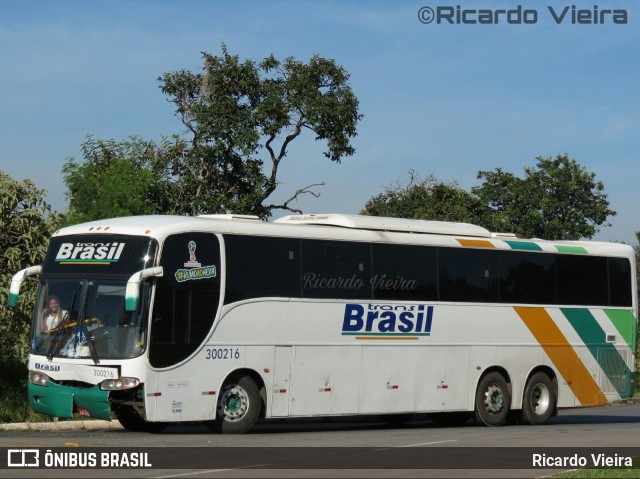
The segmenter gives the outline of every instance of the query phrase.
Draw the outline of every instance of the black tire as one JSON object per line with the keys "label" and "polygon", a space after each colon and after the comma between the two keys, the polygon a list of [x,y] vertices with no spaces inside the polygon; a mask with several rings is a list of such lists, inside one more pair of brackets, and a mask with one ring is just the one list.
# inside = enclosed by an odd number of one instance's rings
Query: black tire
{"label": "black tire", "polygon": [[471,414],[468,412],[461,411],[463,412],[455,411],[457,412],[452,412],[432,413],[428,415],[429,419],[435,423],[439,425],[446,426],[459,426],[463,425],[471,418]]}
{"label": "black tire", "polygon": [[139,432],[158,433],[165,429],[167,425],[166,423],[158,422],[148,422],[143,418],[130,406],[120,406],[118,407],[114,407],[113,410],[118,420],[125,430],[132,432]]}
{"label": "black tire", "polygon": [[499,426],[505,423],[509,413],[511,401],[511,394],[507,383],[504,377],[498,372],[490,372],[481,379],[476,392],[475,403],[475,419],[477,423],[487,426]]}
{"label": "black tire", "polygon": [[217,410],[216,419],[208,426],[215,432],[226,434],[241,434],[247,432],[254,426],[258,419],[260,414],[262,401],[260,395],[257,385],[251,377],[247,376],[236,376],[228,379],[221,390],[217,405]]}
{"label": "black tire", "polygon": [[556,397],[555,388],[553,382],[549,376],[542,372],[538,372],[529,378],[525,387],[523,400],[522,419],[525,424],[534,425],[541,425],[547,423],[552,416],[554,412],[556,404]]}

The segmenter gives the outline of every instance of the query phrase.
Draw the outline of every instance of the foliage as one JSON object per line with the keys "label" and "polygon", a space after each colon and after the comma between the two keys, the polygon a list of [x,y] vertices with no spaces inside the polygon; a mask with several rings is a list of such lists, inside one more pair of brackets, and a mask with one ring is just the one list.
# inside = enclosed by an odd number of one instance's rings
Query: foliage
{"label": "foliage", "polygon": [[640,471],[640,457],[632,457],[633,464],[631,468],[621,467],[595,468],[578,469],[578,470],[555,474],[549,477],[562,479],[577,478],[635,478],[639,477]]}
{"label": "foliage", "polygon": [[79,163],[72,158],[68,159],[63,167],[64,181],[68,189],[69,209],[62,222],[66,225],[111,217],[172,212],[169,179],[167,170],[168,156],[172,151],[172,145],[168,143],[158,146],[154,142],[146,141],[136,135],[120,143],[113,140],[98,140],[88,136],[82,145],[83,162]]}
{"label": "foliage", "polygon": [[50,206],[44,201],[44,190],[38,189],[31,180],[16,181],[0,170],[0,251],[2,255],[0,259],[0,335],[0,357],[16,359],[23,362],[28,358],[28,352],[30,321],[35,303],[35,294],[34,279],[24,284],[17,308],[8,309],[8,289],[12,276],[21,269],[39,264],[43,261],[50,234],[57,227],[58,215],[52,214]]}
{"label": "foliage", "polygon": [[[314,55],[307,64],[291,57],[280,62],[272,55],[257,63],[250,60],[241,61],[237,55],[231,55],[223,43],[221,57],[203,53],[204,64],[202,74],[184,70],[162,75],[159,79],[162,90],[176,106],[176,113],[189,132],[186,140],[175,138],[176,151],[182,147],[180,154],[173,157],[171,173],[176,179],[176,205],[180,205],[179,213],[187,214],[212,213],[227,211],[268,217],[277,208],[294,210],[287,205],[264,204],[276,188],[278,171],[291,143],[305,130],[313,131],[316,140],[326,141],[325,157],[336,162],[355,153],[350,141],[356,134],[356,126],[362,117],[358,112],[358,101],[348,84],[349,74],[333,60]],[[266,166],[261,153],[268,157]]]}
{"label": "foliage", "polygon": [[439,182],[433,175],[421,180],[415,171],[411,170],[409,174],[409,179],[404,185],[399,183],[393,184],[382,193],[370,199],[361,213],[367,215],[443,221],[478,223],[486,222],[485,216],[488,212],[478,198],[461,188],[456,182],[446,183]]}
{"label": "foliage", "polygon": [[185,134],[165,138],[158,144],[134,136],[125,141],[86,139],[82,146],[83,161],[67,160],[63,170],[70,206],[65,225],[107,217],[161,213],[187,215],[228,212],[268,217],[275,208],[297,211],[288,204],[300,194],[308,193],[318,196],[309,186],[300,189],[283,204],[265,204],[278,185],[278,172],[292,142],[306,130],[313,131],[316,139],[326,143],[325,157],[337,163],[355,152],[350,140],[356,136],[356,126],[363,116],[358,113],[358,102],[348,83],[349,74],[333,60],[314,55],[307,64],[289,57],[282,62],[271,55],[258,63],[231,55],[223,44],[221,57],[203,53],[204,65],[201,74],[183,70],[162,75],[159,79],[162,91],[176,107],[175,112],[186,128]]}
{"label": "foliage", "polygon": [[29,405],[27,387],[27,380],[28,374],[26,364],[22,361],[15,358],[5,358],[0,358],[0,423],[31,422],[36,422],[51,421],[53,417],[34,413]]}
{"label": "foliage", "polygon": [[399,184],[391,185],[382,193],[370,199],[361,214],[432,220],[457,221],[473,223],[494,231],[514,233],[523,238],[561,239],[574,240],[593,237],[601,224],[606,224],[607,218],[616,214],[609,206],[602,182],[595,180],[595,173],[590,172],[566,155],[559,155],[555,158],[538,157],[536,166],[525,168],[525,178],[520,178],[499,168],[493,171],[479,171],[478,177],[483,183],[467,192],[455,183],[441,183],[431,176],[424,180],[416,180],[416,173],[411,171],[409,180],[405,186]]}
{"label": "foliage", "polygon": [[577,240],[583,238],[592,238],[599,230],[600,225],[608,225],[607,218],[616,215],[615,211],[610,210],[603,183],[595,180],[595,173],[588,171],[575,160],[565,154],[547,158],[538,157],[536,167],[525,167],[525,178],[520,178],[499,168],[493,171],[479,171],[478,178],[483,180],[482,186],[472,188],[472,193],[478,196],[494,213],[494,224],[502,231],[511,231],[521,237],[530,238]]}

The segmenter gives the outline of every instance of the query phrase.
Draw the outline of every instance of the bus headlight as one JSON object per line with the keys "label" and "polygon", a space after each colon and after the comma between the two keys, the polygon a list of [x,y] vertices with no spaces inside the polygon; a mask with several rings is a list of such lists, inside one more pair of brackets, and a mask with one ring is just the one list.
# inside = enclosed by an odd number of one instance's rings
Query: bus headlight
{"label": "bus headlight", "polygon": [[49,377],[46,375],[40,372],[36,371],[29,371],[29,381],[34,384],[41,386],[48,386],[49,381]]}
{"label": "bus headlight", "polygon": [[126,377],[122,377],[117,379],[107,379],[100,383],[100,389],[109,391],[130,389],[138,386],[141,382],[136,378]]}

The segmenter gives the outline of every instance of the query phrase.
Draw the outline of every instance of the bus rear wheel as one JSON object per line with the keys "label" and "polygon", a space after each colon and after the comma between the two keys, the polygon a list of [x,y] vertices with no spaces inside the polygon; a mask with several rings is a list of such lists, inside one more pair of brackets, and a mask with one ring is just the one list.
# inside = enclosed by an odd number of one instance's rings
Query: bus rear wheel
{"label": "bus rear wheel", "polygon": [[538,372],[533,375],[527,382],[524,392],[522,417],[524,424],[535,425],[541,425],[546,423],[553,414],[555,406],[556,398],[555,389],[552,381],[546,373]]}
{"label": "bus rear wheel", "polygon": [[261,408],[261,400],[259,391],[257,385],[251,377],[247,376],[236,376],[229,379],[222,388],[220,394],[217,405],[217,412],[216,419],[210,424],[210,428],[215,432],[229,434],[241,434],[247,432],[254,426],[258,419]]}
{"label": "bus rear wheel", "polygon": [[475,418],[477,423],[488,426],[500,426],[506,422],[509,412],[511,400],[511,394],[507,383],[504,377],[499,373],[494,371],[487,374],[480,381],[476,392],[475,403]]}

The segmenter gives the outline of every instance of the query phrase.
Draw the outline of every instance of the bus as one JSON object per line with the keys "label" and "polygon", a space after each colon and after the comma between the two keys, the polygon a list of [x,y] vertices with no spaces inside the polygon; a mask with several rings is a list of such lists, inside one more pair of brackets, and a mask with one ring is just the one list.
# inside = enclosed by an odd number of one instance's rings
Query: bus
{"label": "bus", "polygon": [[524,239],[469,224],[336,214],[290,215],[268,223],[249,216],[207,215],[194,217],[144,216],[109,219],[64,228],[53,234],[43,264],[17,272],[10,285],[10,304],[16,305],[21,283],[29,276],[40,275],[30,348],[28,394],[33,411],[66,419],[76,414],[109,420],[114,414],[126,430],[155,432],[172,423],[203,423],[220,433],[244,433],[261,419],[354,416],[380,417],[391,420],[424,413],[436,421],[463,422],[471,418],[482,425],[499,426],[508,421],[543,425],[561,408],[601,405],[633,395],[637,338],[637,288],[634,250],[628,245],[599,242]]}

